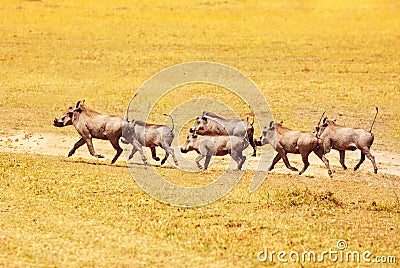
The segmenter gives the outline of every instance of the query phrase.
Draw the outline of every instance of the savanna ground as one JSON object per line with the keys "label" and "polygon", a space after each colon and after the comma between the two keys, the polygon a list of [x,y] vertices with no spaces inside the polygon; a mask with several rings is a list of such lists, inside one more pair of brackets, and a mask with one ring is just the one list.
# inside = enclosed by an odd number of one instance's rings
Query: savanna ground
{"label": "savanna ground", "polygon": [[[169,266],[246,267],[275,265],[257,261],[257,253],[267,247],[271,250],[298,251],[335,249],[338,239],[347,240],[349,250],[363,252],[369,249],[374,255],[399,256],[400,187],[397,162],[400,145],[400,33],[400,4],[396,1],[269,1],[258,2],[238,1],[66,1],[4,1],[0,2],[0,62],[1,66],[0,133],[0,265],[8,267],[35,266],[115,266],[156,267]],[[340,169],[335,153],[328,155],[336,172],[329,179],[317,161],[303,176],[286,171],[281,164],[255,193],[247,192],[252,170],[247,171],[237,187],[221,200],[200,208],[178,208],[157,202],[141,190],[132,178],[122,157],[115,165],[108,164],[114,152],[107,143],[94,143],[98,152],[107,151],[105,160],[89,159],[87,149],[83,146],[72,159],[65,156],[78,136],[72,127],[59,129],[52,126],[52,121],[78,100],[85,99],[88,105],[101,112],[123,116],[130,99],[138,87],[152,75],[174,64],[199,60],[219,62],[236,68],[252,79],[262,91],[275,118],[292,128],[307,131],[312,130],[323,111],[343,125],[368,129],[374,116],[374,106],[381,108],[374,129],[375,141],[371,152],[376,152],[378,165],[385,164],[391,172],[380,172],[374,175],[368,159],[358,172]],[[169,112],[178,104],[193,96],[216,98],[228,104],[243,118],[250,112],[243,102],[222,89],[199,85],[178,89],[167,96],[155,107],[152,122],[165,122],[162,112]],[[206,183],[224,172],[217,159],[209,170],[187,175],[169,165],[155,168],[175,183],[185,185]],[[63,150],[45,147],[56,145],[46,139],[59,136]],[[317,266],[341,266],[347,264],[328,261]],[[357,162],[354,157],[347,160],[349,168]],[[17,149],[30,139],[31,143],[23,150]],[[179,142],[183,141],[187,133],[180,133]],[[306,262],[303,266],[315,266]]]}

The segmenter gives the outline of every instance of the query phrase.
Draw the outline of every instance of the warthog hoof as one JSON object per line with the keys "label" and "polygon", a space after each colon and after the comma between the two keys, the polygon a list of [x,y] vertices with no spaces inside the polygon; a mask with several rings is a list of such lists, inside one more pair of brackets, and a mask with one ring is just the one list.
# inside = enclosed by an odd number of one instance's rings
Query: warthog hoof
{"label": "warthog hoof", "polygon": [[97,154],[96,157],[99,158],[105,158],[103,155],[99,154]]}
{"label": "warthog hoof", "polygon": [[68,154],[68,157],[72,156],[74,153],[74,151],[70,151]]}
{"label": "warthog hoof", "polygon": [[293,171],[297,171],[299,170],[295,167],[294,167],[289,168]]}
{"label": "warthog hoof", "polygon": [[[156,161],[160,161],[160,158],[158,157],[152,158]],[[163,164],[162,162],[161,164]]]}
{"label": "warthog hoof", "polygon": [[274,168],[274,166],[270,166],[268,169],[268,171],[272,171]]}

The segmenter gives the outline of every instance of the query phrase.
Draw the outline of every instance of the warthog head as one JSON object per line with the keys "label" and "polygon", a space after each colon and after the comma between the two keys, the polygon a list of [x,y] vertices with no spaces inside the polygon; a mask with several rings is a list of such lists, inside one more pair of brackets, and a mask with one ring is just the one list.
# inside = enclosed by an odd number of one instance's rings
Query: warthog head
{"label": "warthog head", "polygon": [[332,124],[331,125],[336,123],[336,119],[329,119],[325,117],[320,124],[316,127],[315,128],[314,132],[318,138],[319,138],[328,126],[328,125]]}
{"label": "warthog head", "polygon": [[195,150],[196,147],[197,139],[197,135],[190,135],[189,137],[188,135],[185,143],[184,146],[180,149],[182,153],[187,153],[187,152]]}
{"label": "warthog head", "polygon": [[75,108],[73,107],[69,107],[66,113],[59,118],[55,118],[53,122],[53,125],[57,127],[63,127],[74,124],[73,123],[72,121],[73,117],[73,113]]}
{"label": "warthog head", "polygon": [[135,121],[129,121],[126,119],[125,121],[124,119],[122,134],[123,138],[128,141],[128,142],[132,144],[135,132]]}
{"label": "warthog head", "polygon": [[266,144],[270,144],[273,145],[275,138],[275,125],[274,121],[271,121],[270,124],[263,129],[262,134],[258,140],[256,138],[255,143],[258,146],[262,146]]}
{"label": "warthog head", "polygon": [[207,118],[200,116],[198,116],[198,118],[197,116],[194,124],[189,130],[190,133],[194,133],[198,131],[199,130],[204,130],[204,122],[202,121],[206,121],[207,123]]}

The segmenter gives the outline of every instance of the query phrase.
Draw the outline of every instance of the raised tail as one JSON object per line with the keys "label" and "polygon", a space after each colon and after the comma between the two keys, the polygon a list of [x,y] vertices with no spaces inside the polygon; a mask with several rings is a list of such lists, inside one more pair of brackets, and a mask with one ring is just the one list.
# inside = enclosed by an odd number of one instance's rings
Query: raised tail
{"label": "raised tail", "polygon": [[168,114],[164,114],[166,113],[162,114],[165,116],[169,116],[171,119],[172,123],[172,127],[171,131],[173,132],[174,128],[174,121],[172,116]]}
{"label": "raised tail", "polygon": [[373,121],[370,129],[369,132],[372,133],[372,129],[373,127],[378,114],[378,107],[374,107],[376,108],[376,113]]}
{"label": "raised tail", "polygon": [[252,119],[252,123],[249,125],[253,126],[254,124],[255,115],[250,105],[248,105],[248,106],[251,111]]}
{"label": "raised tail", "polygon": [[129,104],[128,109],[126,112],[126,121],[129,122],[130,122],[129,119],[129,108],[134,98],[137,98],[135,97],[139,94],[136,92],[132,98]]}

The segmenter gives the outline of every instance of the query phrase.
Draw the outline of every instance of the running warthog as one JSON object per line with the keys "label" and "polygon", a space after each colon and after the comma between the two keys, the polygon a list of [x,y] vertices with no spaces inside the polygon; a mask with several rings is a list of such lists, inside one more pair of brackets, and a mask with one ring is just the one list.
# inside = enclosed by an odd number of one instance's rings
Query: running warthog
{"label": "running warthog", "polygon": [[210,112],[204,111],[202,115],[197,117],[196,121],[190,130],[189,129],[190,133],[203,135],[216,136],[235,136],[248,139],[249,142],[253,149],[253,153],[252,156],[256,156],[256,146],[254,143],[254,116],[253,118],[253,122],[249,124],[248,120],[227,119],[217,114]]}
{"label": "running warthog", "polygon": [[246,158],[242,153],[248,146],[248,141],[242,138],[235,136],[212,136],[192,135],[188,136],[185,144],[181,149],[181,153],[186,153],[190,151],[195,151],[200,155],[195,159],[197,166],[201,169],[202,167],[200,161],[205,157],[204,169],[208,168],[212,155],[218,156],[222,156],[230,154],[232,158],[236,161],[237,165],[237,169],[240,170],[245,162]]}
{"label": "running warthog", "polygon": [[119,117],[101,114],[85,106],[84,100],[77,102],[75,107],[69,107],[66,113],[58,119],[54,119],[53,125],[57,127],[62,127],[70,125],[73,125],[82,138],[77,141],[72,149],[68,154],[68,157],[72,156],[78,148],[86,143],[90,154],[98,158],[104,158],[104,156],[100,154],[96,154],[93,146],[92,139],[93,138],[105,140],[109,140],[113,147],[113,148],[118,151],[110,163],[115,163],[115,162],[123,151],[119,144],[119,139],[122,134],[123,119]]}
{"label": "running warthog", "polygon": [[329,161],[325,157],[322,150],[318,144],[318,140],[315,134],[306,132],[295,131],[283,126],[281,122],[277,123],[271,121],[268,127],[265,127],[260,138],[256,142],[256,146],[262,146],[269,143],[278,153],[274,158],[269,170],[270,172],[281,157],[287,168],[293,171],[298,171],[298,169],[290,165],[289,161],[286,153],[301,154],[304,165],[302,170],[300,171],[300,175],[305,172],[309,165],[308,157],[311,152],[313,152],[321,159],[328,169],[329,177],[332,173],[329,167]]}
{"label": "running warthog", "polygon": [[374,168],[374,173],[377,173],[378,169],[373,155],[371,154],[370,149],[374,141],[374,137],[372,130],[374,124],[378,113],[378,109],[376,106],[376,114],[369,131],[362,129],[348,128],[336,124],[336,119],[330,119],[324,118],[322,122],[316,129],[317,136],[320,140],[319,142],[325,154],[329,153],[331,149],[338,150],[340,155],[340,162],[343,168],[347,169],[345,162],[345,151],[349,150],[353,151],[357,149],[361,150],[361,157],[359,162],[355,165],[354,170],[357,170],[364,161],[366,155],[372,163]]}
{"label": "running warthog", "polygon": [[126,120],[124,123],[123,132],[123,138],[122,142],[126,144],[128,143],[133,145],[132,151],[128,159],[131,159],[138,150],[142,157],[143,162],[147,165],[147,158],[143,152],[142,147],[150,147],[152,154],[152,158],[158,161],[161,159],[156,156],[156,147],[158,146],[165,150],[165,157],[161,160],[161,165],[163,165],[171,153],[176,166],[178,163],[173,150],[171,146],[174,136],[173,130],[174,128],[174,124],[172,116],[163,114],[170,117],[172,121],[172,129],[164,125],[159,125],[151,124],[141,121],[134,120],[130,121]]}

